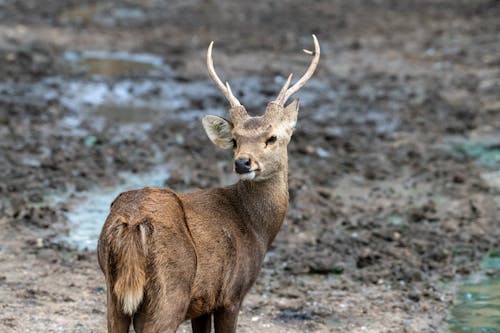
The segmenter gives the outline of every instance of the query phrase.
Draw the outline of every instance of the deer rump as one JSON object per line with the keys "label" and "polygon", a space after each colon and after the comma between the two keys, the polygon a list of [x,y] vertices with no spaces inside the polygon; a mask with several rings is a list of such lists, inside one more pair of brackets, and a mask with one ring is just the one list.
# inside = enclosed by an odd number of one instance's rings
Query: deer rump
{"label": "deer rump", "polygon": [[108,288],[108,296],[116,301],[112,302],[125,314],[130,316],[134,314],[143,302],[147,302],[154,307],[152,303],[160,300],[158,293],[165,288],[175,288],[181,293],[188,293],[196,272],[196,255],[191,235],[186,220],[182,203],[175,193],[169,189],[151,188],[145,188],[140,190],[128,191],[120,194],[111,205],[111,210],[105,223],[99,239],[98,252],[99,265],[105,276]]}

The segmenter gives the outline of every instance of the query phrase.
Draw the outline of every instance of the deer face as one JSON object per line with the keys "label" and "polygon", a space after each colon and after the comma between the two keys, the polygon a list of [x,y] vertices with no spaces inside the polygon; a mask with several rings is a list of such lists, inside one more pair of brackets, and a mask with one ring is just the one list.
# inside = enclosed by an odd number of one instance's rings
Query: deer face
{"label": "deer face", "polygon": [[296,123],[298,110],[298,99],[285,107],[270,102],[263,116],[255,117],[242,117],[232,122],[218,116],[207,116],[203,118],[203,125],[208,136],[215,145],[223,149],[233,149],[234,155],[234,169],[241,179],[248,180],[263,180],[271,177],[277,172],[281,171],[287,162],[287,147],[293,132]]}
{"label": "deer face", "polygon": [[303,50],[307,53],[315,56],[305,74],[290,88],[291,73],[275,101],[270,102],[262,116],[250,117],[244,108],[233,94],[228,83],[224,85],[215,72],[211,55],[213,42],[209,46],[207,54],[207,64],[210,75],[216,85],[223,93],[230,103],[231,121],[215,116],[207,116],[203,118],[203,126],[210,140],[218,147],[224,149],[233,149],[234,155],[234,170],[243,180],[263,180],[269,178],[287,166],[287,146],[290,140],[296,123],[298,111],[298,100],[295,100],[287,106],[284,106],[289,97],[301,88],[310,78],[318,65],[320,53],[319,43],[313,34],[315,48],[314,52]]}

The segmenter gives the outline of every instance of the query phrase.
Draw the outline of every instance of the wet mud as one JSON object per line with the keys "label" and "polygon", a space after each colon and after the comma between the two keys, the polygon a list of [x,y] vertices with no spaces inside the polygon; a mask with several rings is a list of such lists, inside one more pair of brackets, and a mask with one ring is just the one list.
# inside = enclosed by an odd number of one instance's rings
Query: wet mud
{"label": "wet mud", "polygon": [[99,230],[112,196],[123,188],[159,185],[183,191],[233,183],[229,153],[217,151],[204,135],[200,120],[204,114],[226,115],[226,102],[207,77],[203,53],[211,40],[215,40],[214,58],[217,70],[252,113],[259,113],[278,92],[289,72],[301,75],[309,59],[299,50],[310,47],[311,32],[317,34],[322,46],[322,59],[317,74],[297,96],[301,101],[298,125],[289,148],[290,170],[290,207],[285,223],[265,261],[261,276],[245,301],[240,318],[239,332],[439,332],[455,329],[468,288],[459,286],[481,269],[482,257],[499,250],[500,164],[500,5],[498,1],[318,1],[306,4],[300,1],[260,2],[231,1],[111,2],[1,1],[0,7],[0,332],[105,332],[105,283],[97,265],[93,235]]}

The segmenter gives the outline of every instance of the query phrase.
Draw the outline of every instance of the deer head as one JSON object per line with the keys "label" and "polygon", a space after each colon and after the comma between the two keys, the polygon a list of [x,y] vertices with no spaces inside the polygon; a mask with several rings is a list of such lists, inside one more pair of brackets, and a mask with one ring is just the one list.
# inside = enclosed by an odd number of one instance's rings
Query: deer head
{"label": "deer head", "polygon": [[212,115],[205,116],[202,121],[205,131],[212,142],[218,147],[224,149],[233,149],[234,155],[234,169],[242,180],[263,180],[271,177],[287,167],[287,147],[296,124],[299,105],[298,99],[285,106],[288,99],[302,87],[311,77],[315,71],[320,57],[320,48],[316,36],[312,34],[315,48],[314,52],[306,50],[303,52],[315,56],[306,72],[294,85],[290,86],[292,74],[290,74],[276,99],[268,104],[263,115],[254,117],[249,116],[245,108],[233,94],[228,83],[223,84],[214,69],[212,57],[213,41],[209,46],[207,54],[207,64],[209,74],[217,87],[225,96],[230,104],[229,112],[231,117],[231,121]]}

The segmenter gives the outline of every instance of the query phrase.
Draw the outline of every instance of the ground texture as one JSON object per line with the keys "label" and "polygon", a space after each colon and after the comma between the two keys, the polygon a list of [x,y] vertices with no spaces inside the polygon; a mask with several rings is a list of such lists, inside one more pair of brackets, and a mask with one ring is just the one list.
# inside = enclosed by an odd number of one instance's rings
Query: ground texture
{"label": "ground texture", "polygon": [[[261,276],[244,303],[238,331],[242,332],[437,332],[443,329],[453,298],[453,285],[477,269],[481,256],[500,245],[498,159],[500,124],[500,1],[294,1],[139,1],[113,2],[0,0],[0,324],[0,332],[105,332],[105,285],[93,250],[78,251],[56,240],[69,229],[65,214],[72,206],[47,202],[48,194],[84,191],[118,183],[120,171],[140,173],[167,162],[173,170],[164,185],[180,191],[223,184],[231,172],[229,155],[215,150],[202,132],[200,117],[214,109],[222,109],[226,103],[215,90],[208,98],[188,95],[188,105],[168,106],[146,127],[123,126],[119,121],[97,122],[91,113],[76,128],[66,119],[72,113],[58,97],[65,84],[53,84],[54,95],[41,98],[29,88],[51,76],[63,82],[78,80],[99,80],[111,85],[122,79],[159,81],[158,74],[130,73],[96,78],[67,64],[64,51],[106,50],[156,54],[171,66],[170,79],[181,84],[208,83],[203,55],[210,40],[216,40],[216,67],[233,85],[243,104],[257,114],[275,96],[289,72],[300,75],[309,60],[300,50],[311,47],[311,33],[317,34],[322,46],[322,60],[315,79],[298,95],[302,105],[297,129],[290,145],[290,211],[265,263]],[[192,117],[181,117],[192,110],[200,111]]]}

